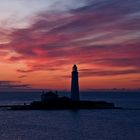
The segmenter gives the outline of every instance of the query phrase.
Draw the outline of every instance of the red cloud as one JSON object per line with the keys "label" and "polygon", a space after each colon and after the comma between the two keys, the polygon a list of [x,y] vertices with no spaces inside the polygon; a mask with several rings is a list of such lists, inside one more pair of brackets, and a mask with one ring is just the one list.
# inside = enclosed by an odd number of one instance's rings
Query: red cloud
{"label": "red cloud", "polygon": [[[10,38],[11,40],[8,44],[0,46],[0,48],[14,51],[19,55],[15,56],[11,56],[8,60],[12,62],[19,61],[24,61],[28,67],[28,70],[24,70],[20,69],[16,71],[24,73],[40,70],[55,70],[62,69],[66,65],[71,64],[76,62],[80,64],[84,64],[89,65],[92,67],[96,64],[102,67],[108,68],[109,67],[114,67],[129,68],[128,70],[120,72],[121,71],[116,72],[110,71],[103,75],[115,74],[139,73],[139,70],[134,70],[130,71],[129,69],[132,68],[140,69],[140,55],[140,48],[139,46],[140,42],[138,39],[137,31],[140,22],[134,15],[133,19],[129,14],[133,14],[136,10],[134,9],[129,13],[128,9],[130,5],[128,5],[122,9],[122,6],[115,8],[115,3],[111,3],[112,7],[111,8],[109,0],[106,6],[100,5],[95,9],[94,3],[78,9],[68,11],[67,13],[45,13],[38,15],[29,27],[25,29],[16,29],[12,31]],[[99,75],[100,72],[96,72],[95,74]],[[124,2],[119,1],[120,3],[125,4]],[[121,14],[120,10],[125,12]]]}

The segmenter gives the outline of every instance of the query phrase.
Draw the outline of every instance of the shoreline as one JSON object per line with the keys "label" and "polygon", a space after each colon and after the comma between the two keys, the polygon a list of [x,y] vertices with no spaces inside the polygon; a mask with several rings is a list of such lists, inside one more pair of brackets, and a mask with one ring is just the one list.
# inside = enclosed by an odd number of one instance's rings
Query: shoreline
{"label": "shoreline", "polygon": [[47,102],[38,101],[34,101],[30,104],[18,105],[1,105],[0,108],[2,108],[8,110],[77,110],[84,109],[88,110],[89,108],[89,110],[94,109],[92,110],[97,109],[124,109],[121,107],[115,107],[114,103],[112,103],[104,101],[66,101],[68,102],[64,101]]}

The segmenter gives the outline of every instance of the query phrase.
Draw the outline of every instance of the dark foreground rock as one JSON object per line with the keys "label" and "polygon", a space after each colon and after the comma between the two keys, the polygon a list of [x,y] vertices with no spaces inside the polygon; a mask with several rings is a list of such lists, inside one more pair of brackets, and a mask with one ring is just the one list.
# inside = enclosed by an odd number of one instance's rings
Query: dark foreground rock
{"label": "dark foreground rock", "polygon": [[33,102],[29,105],[20,105],[12,106],[11,105],[10,110],[53,110],[70,109],[121,109],[116,107],[115,107],[113,103],[109,103],[104,101],[63,101],[47,102],[35,101]]}

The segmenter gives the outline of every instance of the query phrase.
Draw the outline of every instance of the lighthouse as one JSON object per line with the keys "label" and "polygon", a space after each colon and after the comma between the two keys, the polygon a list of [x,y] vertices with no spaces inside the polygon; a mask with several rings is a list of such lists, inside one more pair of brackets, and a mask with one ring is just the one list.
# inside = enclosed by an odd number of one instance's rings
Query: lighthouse
{"label": "lighthouse", "polygon": [[74,101],[79,101],[79,88],[78,75],[77,67],[75,64],[72,69],[72,73],[71,82],[71,99]]}

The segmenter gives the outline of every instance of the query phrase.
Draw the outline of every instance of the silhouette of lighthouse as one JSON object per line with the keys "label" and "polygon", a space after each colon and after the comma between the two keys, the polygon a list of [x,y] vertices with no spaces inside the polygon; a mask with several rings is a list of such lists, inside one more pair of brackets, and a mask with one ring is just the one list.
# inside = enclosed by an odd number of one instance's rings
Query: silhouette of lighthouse
{"label": "silhouette of lighthouse", "polygon": [[79,88],[78,75],[77,67],[78,66],[74,65],[72,70],[72,74],[71,85],[71,99],[74,101],[79,101]]}

